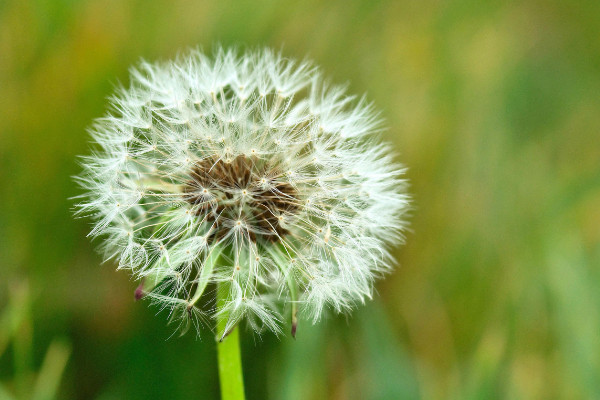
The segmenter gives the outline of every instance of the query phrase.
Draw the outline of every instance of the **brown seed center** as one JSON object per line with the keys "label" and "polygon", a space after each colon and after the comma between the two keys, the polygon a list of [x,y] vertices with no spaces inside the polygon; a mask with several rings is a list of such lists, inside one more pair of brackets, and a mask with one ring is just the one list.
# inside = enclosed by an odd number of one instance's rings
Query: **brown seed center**
{"label": "brown seed center", "polygon": [[256,242],[259,238],[274,241],[290,232],[285,227],[286,223],[298,210],[298,198],[296,189],[288,182],[281,182],[283,175],[275,168],[257,158],[240,155],[230,160],[224,160],[211,157],[197,162],[193,166],[184,189],[186,201],[193,206],[197,215],[213,226],[216,237],[224,237],[229,230],[242,228],[249,238]]}

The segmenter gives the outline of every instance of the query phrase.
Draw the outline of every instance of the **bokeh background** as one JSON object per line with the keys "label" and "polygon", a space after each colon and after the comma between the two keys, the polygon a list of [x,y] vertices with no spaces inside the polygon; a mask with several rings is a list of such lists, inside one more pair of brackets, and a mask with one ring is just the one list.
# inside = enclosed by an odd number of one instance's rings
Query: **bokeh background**
{"label": "bokeh background", "polygon": [[71,197],[80,193],[70,177],[79,171],[75,156],[89,152],[88,125],[105,112],[106,100],[118,82],[128,83],[128,67],[142,59],[167,59],[192,46],[272,46],[295,58],[311,57],[335,83],[349,82],[351,92],[364,93],[381,109],[389,127],[385,134],[409,169],[414,208],[406,245],[395,250],[400,264],[395,273],[377,284],[375,299],[349,316],[331,316],[315,327],[301,321],[297,337],[246,334],[242,347],[248,399],[600,399],[600,4],[597,0],[445,1],[326,1],[48,0],[1,0],[0,5],[0,399],[218,399],[215,347],[210,333],[177,337],[157,310],[133,301],[134,282],[111,263],[104,264],[86,236],[91,221],[73,218]]}

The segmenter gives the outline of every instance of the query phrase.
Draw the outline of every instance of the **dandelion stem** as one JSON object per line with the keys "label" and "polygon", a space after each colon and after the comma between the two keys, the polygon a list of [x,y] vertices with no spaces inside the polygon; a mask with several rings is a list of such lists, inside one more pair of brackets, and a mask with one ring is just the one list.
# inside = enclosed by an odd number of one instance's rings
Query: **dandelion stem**
{"label": "dandelion stem", "polygon": [[[241,358],[239,334],[239,330],[237,327],[227,328],[228,315],[224,313],[218,315],[217,324],[217,347],[221,397],[222,400],[245,400]],[[217,292],[217,308],[222,311],[229,290],[228,284],[220,283]],[[229,333],[225,329],[230,329]]]}

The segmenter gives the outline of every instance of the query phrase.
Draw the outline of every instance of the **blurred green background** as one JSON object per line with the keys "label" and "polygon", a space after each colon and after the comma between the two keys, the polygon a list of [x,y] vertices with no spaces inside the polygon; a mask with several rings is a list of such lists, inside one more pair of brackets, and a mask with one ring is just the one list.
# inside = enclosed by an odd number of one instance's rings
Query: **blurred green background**
{"label": "blurred green background", "polygon": [[377,284],[375,299],[348,317],[332,316],[315,327],[301,322],[297,338],[245,335],[243,346],[248,399],[600,399],[600,5],[600,1],[450,1],[291,1],[1,0],[0,11],[0,399],[217,399],[218,395],[215,348],[210,333],[169,338],[175,328],[166,326],[166,315],[133,300],[134,281],[110,264],[104,264],[87,237],[90,220],[72,218],[70,197],[80,193],[70,177],[79,171],[75,157],[89,152],[88,125],[105,112],[106,100],[118,82],[128,82],[128,67],[141,59],[167,59],[192,46],[266,45],[281,49],[287,57],[311,57],[335,83],[350,82],[350,92],[365,93],[382,111],[389,127],[385,134],[407,166],[415,206],[405,247],[395,250],[400,264],[395,273]]}

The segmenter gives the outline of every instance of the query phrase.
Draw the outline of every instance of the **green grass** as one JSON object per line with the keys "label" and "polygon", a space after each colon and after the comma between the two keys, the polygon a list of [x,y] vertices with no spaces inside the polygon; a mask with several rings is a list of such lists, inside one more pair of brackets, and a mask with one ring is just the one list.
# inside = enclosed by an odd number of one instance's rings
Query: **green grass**
{"label": "green grass", "polygon": [[[407,245],[397,250],[400,268],[377,286],[376,298],[348,318],[332,316],[314,328],[301,319],[296,340],[246,334],[242,345],[248,399],[496,399],[600,398],[600,206],[600,5],[597,1],[445,2],[377,1],[200,1],[2,1],[0,7],[0,314],[12,307],[9,296],[21,282],[29,282],[31,330],[13,337],[11,321],[0,319],[0,398],[17,393],[44,370],[48,391],[59,377],[58,399],[151,399],[218,398],[216,355],[211,334],[169,339],[173,329],[165,326],[166,316],[133,301],[134,282],[112,265],[104,265],[86,236],[90,221],[72,218],[70,197],[79,193],[70,177],[80,171],[75,157],[88,151],[87,125],[105,112],[105,100],[117,82],[127,82],[127,68],[140,59],[169,58],[188,47],[222,45],[274,46],[293,58],[311,57],[335,83],[349,82],[351,92],[364,93],[382,110],[389,127],[385,134],[407,166],[415,206]],[[51,370],[71,348],[64,375]],[[53,344],[53,337],[67,338]]]}

